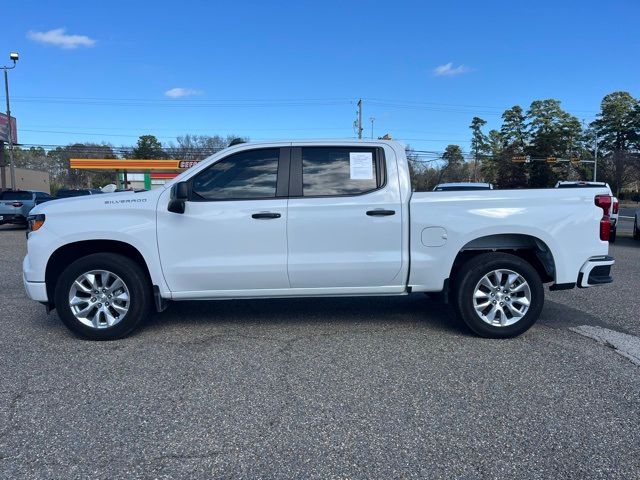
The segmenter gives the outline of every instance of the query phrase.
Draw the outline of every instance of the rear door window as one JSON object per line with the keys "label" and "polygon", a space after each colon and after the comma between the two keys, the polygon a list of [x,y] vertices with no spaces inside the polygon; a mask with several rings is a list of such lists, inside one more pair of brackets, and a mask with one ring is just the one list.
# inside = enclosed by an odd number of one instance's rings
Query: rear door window
{"label": "rear door window", "polygon": [[363,194],[379,188],[383,183],[383,172],[379,150],[375,148],[323,147],[302,147],[302,193],[303,197],[316,196],[343,196]]}

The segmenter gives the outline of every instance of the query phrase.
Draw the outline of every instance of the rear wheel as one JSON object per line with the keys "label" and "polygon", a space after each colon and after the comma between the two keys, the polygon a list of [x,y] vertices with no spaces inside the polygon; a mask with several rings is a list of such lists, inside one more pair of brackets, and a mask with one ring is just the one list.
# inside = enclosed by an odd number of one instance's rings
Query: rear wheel
{"label": "rear wheel", "polygon": [[463,265],[458,273],[454,295],[456,309],[469,328],[482,337],[503,338],[512,337],[522,334],[532,326],[540,315],[544,301],[544,291],[542,282],[538,273],[528,262],[514,255],[502,253],[487,253],[476,256]]}
{"label": "rear wheel", "polygon": [[634,227],[633,236],[635,240],[640,240],[640,229],[638,223],[638,218],[636,215],[634,218]]}
{"label": "rear wheel", "polygon": [[127,335],[139,325],[149,312],[151,303],[151,290],[147,276],[137,263],[124,256],[110,253],[88,255],[75,261],[64,270],[57,281],[55,292],[55,302],[58,313],[64,324],[77,335],[94,340],[111,340],[121,338]]}

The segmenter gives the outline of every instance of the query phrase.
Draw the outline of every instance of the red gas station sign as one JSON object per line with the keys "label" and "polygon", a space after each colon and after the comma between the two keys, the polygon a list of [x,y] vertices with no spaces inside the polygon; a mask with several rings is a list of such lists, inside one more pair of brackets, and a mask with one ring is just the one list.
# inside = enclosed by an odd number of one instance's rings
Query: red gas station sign
{"label": "red gas station sign", "polygon": [[[9,124],[7,115],[0,113],[0,142],[9,142]],[[17,126],[15,117],[11,116],[11,136],[13,144],[17,144]]]}

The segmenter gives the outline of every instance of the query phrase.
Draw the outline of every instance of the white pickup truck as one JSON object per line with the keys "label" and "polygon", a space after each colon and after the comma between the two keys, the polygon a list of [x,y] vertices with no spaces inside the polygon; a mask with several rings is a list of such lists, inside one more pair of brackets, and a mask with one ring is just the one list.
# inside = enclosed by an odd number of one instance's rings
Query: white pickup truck
{"label": "white pickup truck", "polygon": [[31,212],[27,254],[23,263],[24,284],[29,297],[57,310],[62,321],[76,334],[93,339],[115,339],[130,333],[154,308],[161,312],[170,300],[195,300],[281,297],[405,295],[414,292],[442,292],[471,330],[485,337],[511,337],[528,330],[540,315],[544,300],[543,283],[553,283],[552,290],[611,283],[610,269],[615,260],[608,255],[609,213],[611,198],[607,189],[490,190],[413,193],[404,145],[391,141],[347,141],[300,141],[240,144],[216,153],[157,190],[65,199],[40,205]]}

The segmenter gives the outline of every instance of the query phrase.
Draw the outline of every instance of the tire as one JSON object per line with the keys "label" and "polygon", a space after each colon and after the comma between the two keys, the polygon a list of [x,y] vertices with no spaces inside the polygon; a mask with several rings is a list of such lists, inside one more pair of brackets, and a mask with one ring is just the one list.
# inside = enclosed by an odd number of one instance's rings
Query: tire
{"label": "tire", "polygon": [[[137,263],[122,255],[111,253],[99,253],[83,257],[70,264],[60,275],[55,287],[54,299],[60,320],[75,334],[86,339],[97,340],[113,340],[125,337],[138,327],[150,312],[153,298],[150,283],[147,275]],[[90,285],[97,286],[98,290],[88,289]],[[107,285],[101,285],[104,277]],[[77,309],[78,317],[72,309]],[[82,282],[75,282],[82,277]],[[72,300],[76,306],[71,306]]]}
{"label": "tire", "polygon": [[634,225],[633,238],[636,240],[640,240],[640,229],[638,223],[638,219],[636,215],[634,218]]}
{"label": "tire", "polygon": [[617,235],[617,227],[613,227],[615,228],[612,228],[610,234],[609,243],[615,243]]}
{"label": "tire", "polygon": [[[481,254],[472,258],[460,268],[456,276],[454,295],[454,308],[468,327],[479,336],[490,338],[508,338],[517,336],[528,330],[536,321],[541,313],[544,302],[544,289],[539,274],[531,264],[517,256],[504,253],[495,252]],[[496,285],[501,285],[500,291],[492,290],[480,282]],[[497,276],[491,272],[501,271]],[[525,306],[527,295],[529,304]],[[474,295],[479,289],[478,298]],[[478,313],[476,306],[483,311]],[[509,278],[513,283],[505,282]],[[512,290],[510,285],[517,285]]]}

